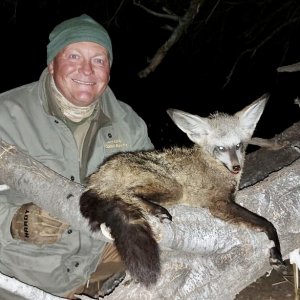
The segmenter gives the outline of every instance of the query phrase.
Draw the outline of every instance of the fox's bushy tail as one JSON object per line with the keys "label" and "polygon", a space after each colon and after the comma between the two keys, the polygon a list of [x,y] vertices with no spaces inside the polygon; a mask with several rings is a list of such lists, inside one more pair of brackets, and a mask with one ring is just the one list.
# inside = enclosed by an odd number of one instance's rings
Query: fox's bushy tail
{"label": "fox's bushy tail", "polygon": [[83,216],[88,219],[92,231],[100,230],[100,225],[104,223],[110,228],[112,237],[114,238],[115,245],[127,269],[130,273],[132,277],[147,286],[156,283],[160,272],[160,262],[159,247],[149,224],[145,218],[140,208],[139,208],[132,203],[128,203],[118,196],[113,196],[109,199],[99,195],[96,191],[88,190],[82,194],[80,201],[80,209]]}

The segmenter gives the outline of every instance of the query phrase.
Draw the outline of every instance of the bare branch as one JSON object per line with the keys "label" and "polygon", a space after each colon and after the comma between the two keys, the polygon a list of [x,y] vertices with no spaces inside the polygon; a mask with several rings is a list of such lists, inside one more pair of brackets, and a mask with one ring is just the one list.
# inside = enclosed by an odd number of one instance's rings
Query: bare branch
{"label": "bare branch", "polygon": [[253,58],[258,50],[261,48],[268,42],[276,35],[282,30],[286,27],[291,25],[293,23],[298,22],[300,18],[298,17],[296,18],[290,19],[290,20],[276,28],[273,32],[269,35],[256,46],[251,48],[249,48],[244,51],[239,55],[229,73],[223,86],[223,88],[227,86],[228,85],[235,70],[238,64],[244,56],[248,53],[252,53],[251,56],[251,58]]}
{"label": "bare branch", "polygon": [[279,67],[277,68],[277,72],[296,72],[300,71],[300,62],[298,62],[296,63],[284,66]]}
{"label": "bare branch", "polygon": [[180,39],[192,22],[198,13],[200,7],[204,2],[206,0],[191,0],[190,5],[186,13],[180,20],[179,24],[173,32],[169,39],[158,49],[154,56],[150,61],[149,65],[143,70],[138,73],[139,78],[144,78],[148,76],[152,72],[154,72],[157,67],[161,62],[174,44]]}
{"label": "bare branch", "polygon": [[147,12],[148,13],[157,17],[168,19],[179,22],[179,17],[177,15],[171,14],[164,14],[156,12],[146,7],[139,2],[140,1],[133,0],[133,4],[141,8]]}
{"label": "bare branch", "polygon": [[108,22],[108,27],[110,25],[113,20],[114,20],[124,4],[126,0],[122,0],[114,15],[112,17]]}
{"label": "bare branch", "polygon": [[214,6],[212,10],[209,14],[205,20],[205,23],[207,23],[215,11],[221,0],[218,0]]}

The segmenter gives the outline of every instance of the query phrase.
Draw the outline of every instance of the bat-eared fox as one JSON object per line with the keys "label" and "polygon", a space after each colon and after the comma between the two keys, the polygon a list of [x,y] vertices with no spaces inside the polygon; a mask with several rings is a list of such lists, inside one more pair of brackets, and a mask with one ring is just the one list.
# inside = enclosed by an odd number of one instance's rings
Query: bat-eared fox
{"label": "bat-eared fox", "polygon": [[271,222],[234,202],[244,163],[245,151],[266,104],[269,95],[264,95],[251,104],[233,115],[221,113],[216,113],[206,118],[173,109],[167,111],[173,121],[190,139],[194,143],[194,147],[175,147],[160,151],[156,150],[120,153],[109,157],[100,167],[97,171],[88,178],[87,189],[82,195],[80,201],[80,209],[83,216],[88,219],[92,231],[100,230],[100,226],[103,222],[109,228],[116,247],[131,276],[147,286],[156,283],[161,269],[159,247],[152,230],[145,216],[150,213],[161,219],[173,219],[166,208],[176,204],[207,208],[213,216],[223,220],[240,226],[244,225],[256,231],[265,232],[269,239],[273,241],[274,245],[270,250],[270,265],[276,269],[284,268],[277,231]]}

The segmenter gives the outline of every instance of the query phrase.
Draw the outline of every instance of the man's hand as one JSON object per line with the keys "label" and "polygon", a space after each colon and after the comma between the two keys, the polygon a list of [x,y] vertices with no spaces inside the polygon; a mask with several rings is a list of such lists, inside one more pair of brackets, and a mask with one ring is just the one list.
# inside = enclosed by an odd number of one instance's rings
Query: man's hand
{"label": "man's hand", "polygon": [[20,239],[35,244],[40,245],[47,244],[51,244],[55,243],[60,240],[62,233],[70,226],[50,216],[47,212],[43,210],[39,207],[32,203],[28,203],[21,206],[14,216],[11,223],[11,234],[14,239]]}

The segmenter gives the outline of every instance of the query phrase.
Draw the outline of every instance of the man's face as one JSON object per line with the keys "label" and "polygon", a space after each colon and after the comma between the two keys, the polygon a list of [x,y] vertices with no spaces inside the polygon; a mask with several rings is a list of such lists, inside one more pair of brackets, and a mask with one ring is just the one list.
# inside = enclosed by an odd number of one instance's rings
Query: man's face
{"label": "man's face", "polygon": [[109,58],[107,50],[99,44],[91,42],[78,42],[67,46],[57,54],[53,61],[49,64],[48,69],[50,73],[53,76],[56,86],[66,99],[76,106],[84,107],[89,105],[95,101],[104,91],[108,84],[110,75],[110,69]]}

